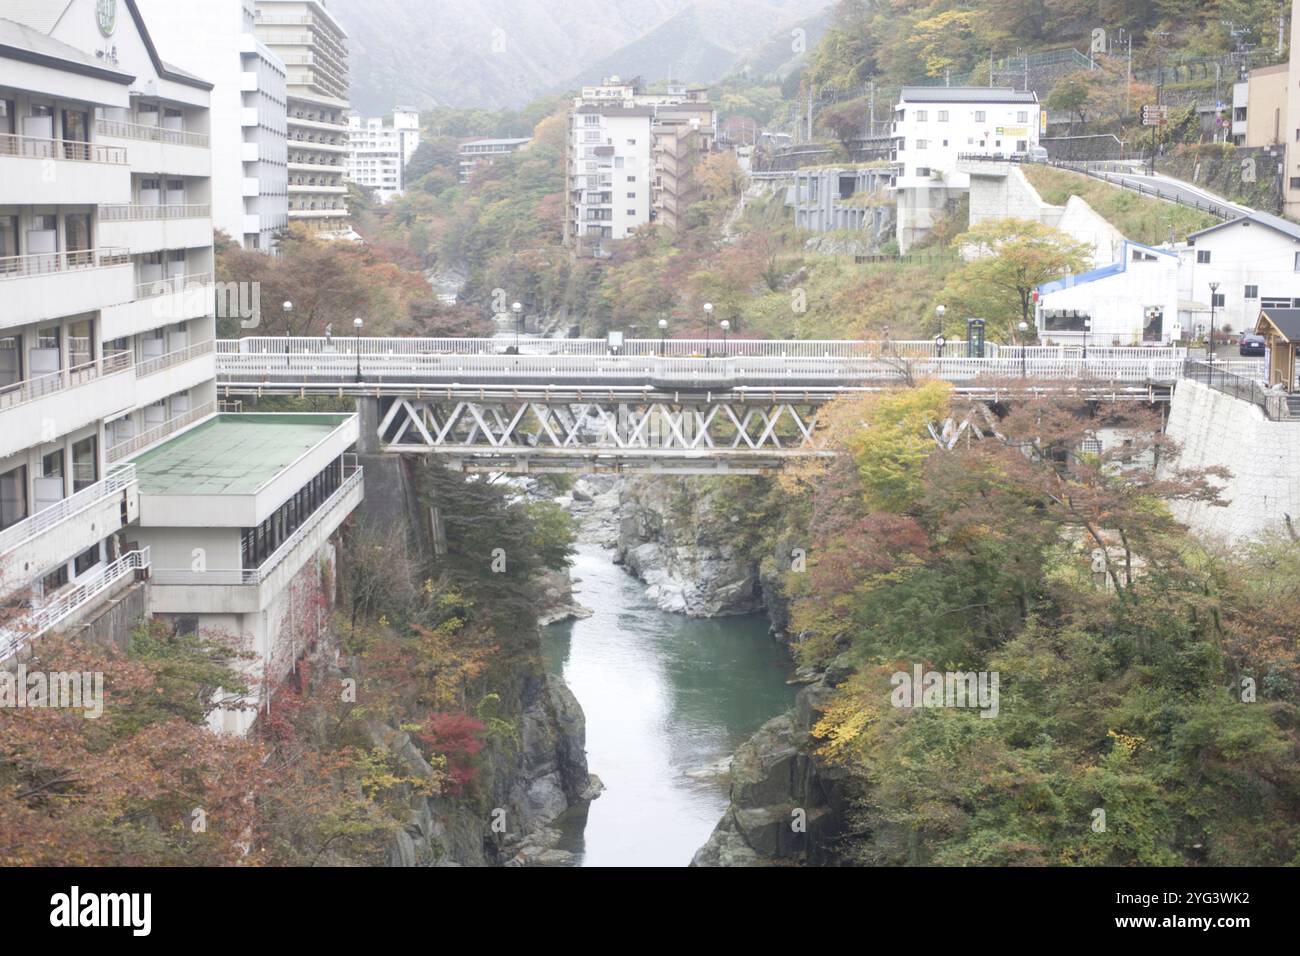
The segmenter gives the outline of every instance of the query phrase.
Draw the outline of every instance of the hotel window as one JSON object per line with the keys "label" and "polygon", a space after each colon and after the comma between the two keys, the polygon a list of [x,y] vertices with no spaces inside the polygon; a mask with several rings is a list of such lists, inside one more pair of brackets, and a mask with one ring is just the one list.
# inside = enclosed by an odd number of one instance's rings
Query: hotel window
{"label": "hotel window", "polygon": [[1198,264],[1207,264],[1211,262],[1211,250],[1197,250],[1197,258],[1196,260]]}
{"label": "hotel window", "polygon": [[[15,214],[6,216],[0,216],[0,260],[10,257],[15,257],[19,255],[18,239],[19,231],[18,218]],[[14,265],[0,262],[0,274],[15,269]]]}
{"label": "hotel window", "polygon": [[916,150],[923,150],[927,149],[928,145],[928,140],[922,139],[918,139],[916,142]]}
{"label": "hotel window", "polygon": [[76,558],[74,564],[74,574],[78,577],[100,562],[102,550],[102,542],[94,545]]}
{"label": "hotel window", "polygon": [[1294,259],[1294,271],[1300,272],[1300,252],[1296,252]]}
{"label": "hotel window", "polygon": [[1017,123],[1028,123],[1028,111],[1019,111],[1017,114]]}
{"label": "hotel window", "polygon": [[12,134],[16,133],[15,119],[15,105],[13,100],[0,99],[0,134]]}
{"label": "hotel window", "polygon": [[974,121],[978,123],[983,123],[986,119],[986,115],[985,111],[974,111]]}
{"label": "hotel window", "polygon": [[937,122],[949,122],[949,111],[945,110],[938,110],[937,113]]}
{"label": "hotel window", "polygon": [[27,517],[27,489],[26,466],[21,466],[0,476],[0,529],[8,528]]}
{"label": "hotel window", "polygon": [[1258,285],[1245,285],[1244,298],[1249,300],[1258,298]]}
{"label": "hotel window", "polygon": [[928,110],[916,110],[916,122],[927,122],[928,116]]}
{"label": "hotel window", "polygon": [[1221,308],[1225,306],[1226,298],[1226,293],[1212,293],[1212,305],[1217,308]]}
{"label": "hotel window", "polygon": [[95,483],[98,479],[97,437],[92,435],[74,444],[72,450],[72,463],[73,491],[79,491]]}

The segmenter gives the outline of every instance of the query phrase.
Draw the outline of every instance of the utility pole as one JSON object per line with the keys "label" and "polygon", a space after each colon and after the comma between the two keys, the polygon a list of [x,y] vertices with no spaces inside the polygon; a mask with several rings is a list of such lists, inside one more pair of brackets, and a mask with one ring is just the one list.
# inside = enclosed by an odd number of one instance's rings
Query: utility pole
{"label": "utility pole", "polygon": [[1276,52],[1279,58],[1281,57],[1284,45],[1285,17],[1283,0],[1279,0],[1278,7],[1278,22]]}
{"label": "utility pole", "polygon": [[806,141],[810,143],[813,141],[813,126],[814,104],[814,89],[810,84],[808,101],[807,124],[807,137]]}
{"label": "utility pole", "polygon": [[875,132],[875,97],[874,76],[869,81],[869,105],[870,117],[868,133],[869,138],[874,136]]}
{"label": "utility pole", "polygon": [[991,48],[989,59],[989,86],[991,89],[994,85],[994,54]]}

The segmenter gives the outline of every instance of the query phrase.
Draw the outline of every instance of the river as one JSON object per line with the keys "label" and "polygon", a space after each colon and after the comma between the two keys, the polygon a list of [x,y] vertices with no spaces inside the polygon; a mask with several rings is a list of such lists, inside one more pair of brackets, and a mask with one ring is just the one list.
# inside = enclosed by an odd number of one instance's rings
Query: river
{"label": "river", "polygon": [[586,714],[588,764],[606,787],[584,815],[578,812],[560,824],[565,836],[560,848],[573,852],[579,866],[685,866],[708,837],[729,803],[724,779],[717,768],[758,726],[792,706],[796,689],[785,683],[794,670],[788,651],[768,636],[767,618],[758,615],[699,620],[662,612],[644,597],[643,585],[611,562],[610,553],[593,544],[581,544],[574,559],[575,599],[595,612],[591,617],[543,628],[543,645],[548,668],[564,677]]}

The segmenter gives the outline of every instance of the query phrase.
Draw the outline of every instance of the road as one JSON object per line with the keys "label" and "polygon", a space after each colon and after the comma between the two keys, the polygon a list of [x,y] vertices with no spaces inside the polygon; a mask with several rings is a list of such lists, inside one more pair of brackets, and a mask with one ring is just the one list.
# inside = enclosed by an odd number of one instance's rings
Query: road
{"label": "road", "polygon": [[1251,214],[1254,210],[1226,199],[1216,194],[1190,183],[1160,174],[1152,175],[1136,168],[1131,172],[1106,170],[1095,173],[1108,181],[1125,184],[1131,188],[1174,202],[1195,206],[1222,209],[1227,218]]}

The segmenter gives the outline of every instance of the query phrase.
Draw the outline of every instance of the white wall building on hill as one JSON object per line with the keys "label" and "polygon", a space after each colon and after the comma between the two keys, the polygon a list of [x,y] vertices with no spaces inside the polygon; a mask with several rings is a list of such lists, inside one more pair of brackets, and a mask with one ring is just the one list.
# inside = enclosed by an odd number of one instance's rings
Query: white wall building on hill
{"label": "white wall building on hill", "polygon": [[480,138],[467,140],[459,144],[458,150],[459,162],[459,181],[463,183],[469,182],[475,169],[485,165],[490,166],[497,158],[519,151],[532,142],[530,137],[516,137],[514,138]]}
{"label": "white wall building on hill", "polygon": [[1036,320],[1039,341],[1046,345],[1105,346],[1166,345],[1179,337],[1178,314],[1179,256],[1175,253],[1126,240],[1122,243],[1118,259],[1108,265],[1042,285],[1037,289]]}
{"label": "white wall building on hill", "polygon": [[[1300,225],[1276,216],[1257,212],[1189,234],[1187,244],[1179,249],[1181,260],[1180,293],[1184,327],[1195,334],[1208,333],[1212,294],[1216,329],[1230,328],[1238,333],[1253,328],[1262,308],[1300,308]],[[1219,284],[1213,294],[1210,283]]]}
{"label": "white wall building on hill", "polygon": [[404,193],[406,186],[405,170],[420,143],[420,124],[418,111],[397,107],[389,118],[377,117],[366,118],[354,113],[348,115],[349,148],[346,172],[348,180],[374,191],[375,198],[381,205]]}

